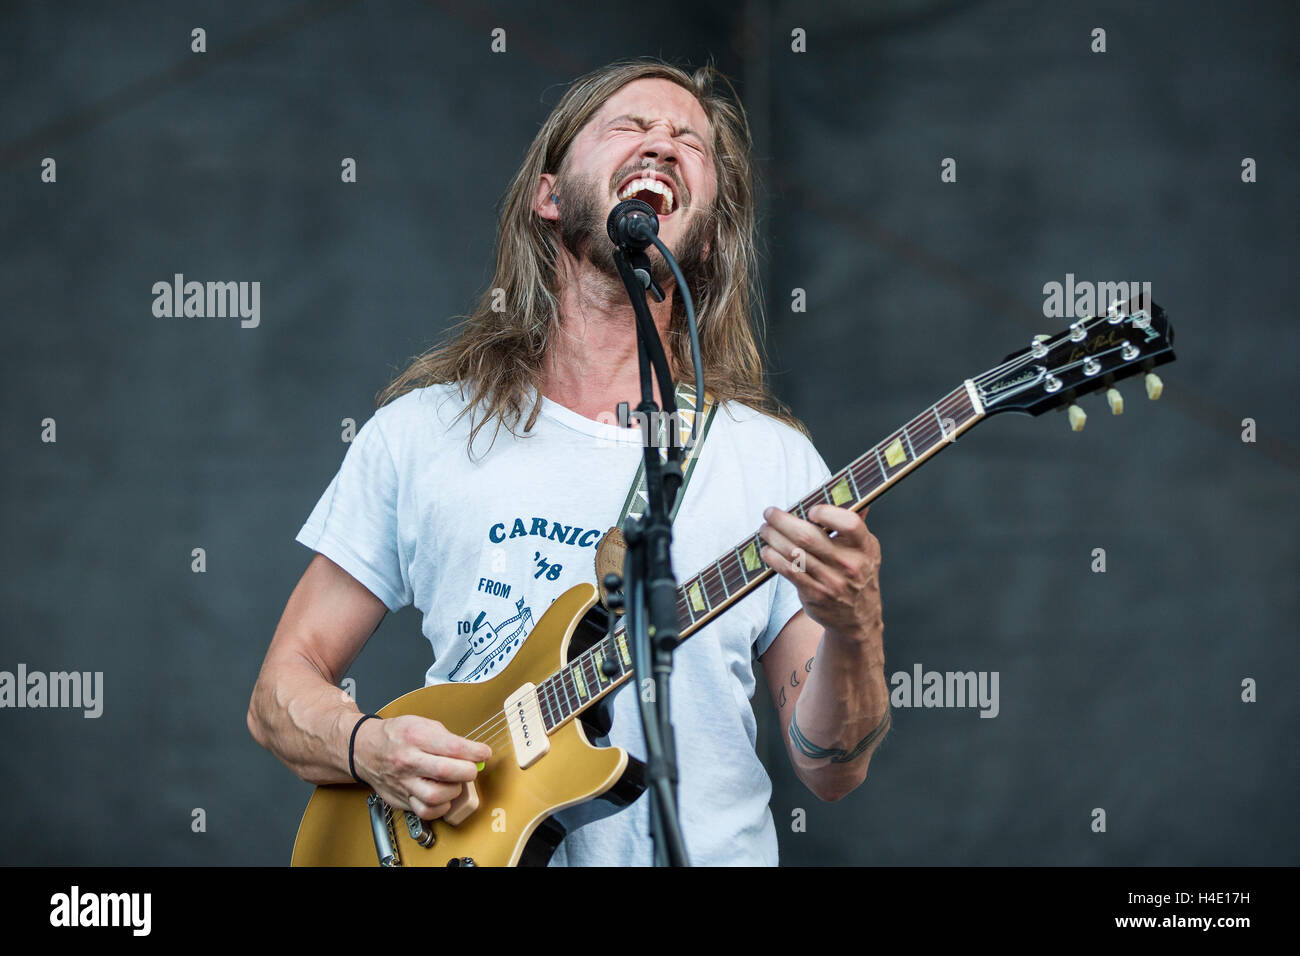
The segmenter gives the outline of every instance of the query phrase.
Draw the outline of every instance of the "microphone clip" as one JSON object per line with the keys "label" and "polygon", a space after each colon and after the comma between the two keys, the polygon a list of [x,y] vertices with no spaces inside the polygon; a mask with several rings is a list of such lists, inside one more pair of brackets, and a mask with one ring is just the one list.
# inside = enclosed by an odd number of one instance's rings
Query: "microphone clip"
{"label": "microphone clip", "polygon": [[644,249],[632,249],[626,248],[619,251],[625,255],[634,273],[656,302],[664,302],[666,295],[652,276],[651,263]]}
{"label": "microphone clip", "polygon": [[620,202],[612,209],[607,221],[607,234],[616,247],[615,255],[622,255],[643,287],[653,296],[656,302],[664,302],[666,295],[654,279],[646,251],[658,231],[658,218],[653,207],[643,201],[631,199]]}

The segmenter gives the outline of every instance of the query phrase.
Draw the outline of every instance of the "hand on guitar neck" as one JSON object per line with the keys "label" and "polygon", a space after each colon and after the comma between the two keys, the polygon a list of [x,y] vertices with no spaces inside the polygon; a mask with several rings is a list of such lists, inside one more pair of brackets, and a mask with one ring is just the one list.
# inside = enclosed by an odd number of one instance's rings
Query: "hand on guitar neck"
{"label": "hand on guitar neck", "polygon": [[452,734],[438,721],[414,715],[402,715],[387,719],[365,721],[357,731],[354,753],[357,775],[394,808],[411,811],[424,820],[443,818],[454,807],[464,802],[461,798],[478,775],[478,764],[488,760],[492,753],[490,746]]}

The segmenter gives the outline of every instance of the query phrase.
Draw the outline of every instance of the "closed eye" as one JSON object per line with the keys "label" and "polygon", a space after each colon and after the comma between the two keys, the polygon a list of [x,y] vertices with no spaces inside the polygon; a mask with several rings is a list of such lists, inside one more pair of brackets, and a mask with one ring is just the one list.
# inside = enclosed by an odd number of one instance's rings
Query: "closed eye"
{"label": "closed eye", "polygon": [[[683,146],[691,149],[700,155],[704,155],[706,151],[701,141],[691,134],[690,139],[679,139],[678,142]],[[644,134],[645,128],[626,123],[610,128],[610,132],[617,133],[627,133]]]}

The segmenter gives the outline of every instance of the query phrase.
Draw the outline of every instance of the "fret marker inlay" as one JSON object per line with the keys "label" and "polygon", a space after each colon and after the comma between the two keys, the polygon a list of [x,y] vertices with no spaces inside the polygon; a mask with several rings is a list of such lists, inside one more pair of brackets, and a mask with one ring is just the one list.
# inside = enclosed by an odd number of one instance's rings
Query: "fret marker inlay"
{"label": "fret marker inlay", "polygon": [[705,605],[699,582],[696,581],[691,584],[688,592],[691,604],[695,611],[705,611]]}
{"label": "fret marker inlay", "polygon": [[838,506],[852,500],[853,496],[846,477],[838,482],[831,490],[831,498],[833,503]]}

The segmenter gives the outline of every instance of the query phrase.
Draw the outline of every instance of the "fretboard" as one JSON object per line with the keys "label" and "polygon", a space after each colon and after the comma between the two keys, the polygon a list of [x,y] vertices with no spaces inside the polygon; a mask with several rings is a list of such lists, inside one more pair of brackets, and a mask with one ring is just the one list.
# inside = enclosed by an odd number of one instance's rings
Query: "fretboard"
{"label": "fretboard", "polygon": [[[859,511],[985,416],[969,381],[886,437],[786,511],[807,520],[809,509],[818,504],[829,504]],[[762,561],[760,554],[764,544],[756,532],[680,585],[677,594],[677,611],[682,641],[769,579],[776,572]],[[549,732],[620,685],[632,675],[631,649],[621,629],[591,647],[538,687],[539,702]]]}

